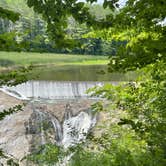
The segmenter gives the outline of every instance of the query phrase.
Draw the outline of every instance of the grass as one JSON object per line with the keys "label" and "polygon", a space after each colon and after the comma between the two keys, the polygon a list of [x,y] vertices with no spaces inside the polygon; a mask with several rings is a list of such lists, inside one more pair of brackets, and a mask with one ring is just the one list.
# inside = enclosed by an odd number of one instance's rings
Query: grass
{"label": "grass", "polygon": [[20,66],[27,66],[32,64],[34,67],[32,71],[31,71],[29,75],[29,79],[44,80],[69,81],[111,81],[109,80],[114,81],[131,80],[135,78],[132,73],[127,75],[116,73],[99,74],[102,70],[107,71],[107,65],[109,61],[107,56],[102,56],[80,55],[58,54],[48,53],[44,53],[14,52],[0,52],[0,72],[4,72]]}
{"label": "grass", "polygon": [[108,63],[108,57],[104,56],[100,56],[82,55],[74,55],[62,54],[44,53],[40,53],[18,52],[0,52],[0,66],[3,67],[9,67],[14,66],[12,67],[19,66],[26,66],[32,64],[37,66],[51,65],[103,65]]}

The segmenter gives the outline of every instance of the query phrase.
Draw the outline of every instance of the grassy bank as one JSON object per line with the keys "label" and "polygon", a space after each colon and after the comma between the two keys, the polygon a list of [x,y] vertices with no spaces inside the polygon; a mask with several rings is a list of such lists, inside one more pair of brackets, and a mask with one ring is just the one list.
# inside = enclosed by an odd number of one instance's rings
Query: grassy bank
{"label": "grassy bank", "polygon": [[0,52],[0,64],[1,68],[3,67],[26,66],[32,64],[37,66],[52,65],[103,65],[108,63],[108,57],[103,56],[99,56],[81,55],[75,55],[61,54],[43,53],[38,53],[20,52],[22,53],[14,52]]}
{"label": "grassy bank", "polygon": [[44,80],[67,81],[121,81],[132,80],[133,77],[134,79],[132,72],[130,75],[130,73],[125,75],[120,73],[111,73],[101,74],[101,71],[107,71],[107,65],[105,65],[109,62],[108,57],[104,56],[100,56],[80,55],[56,54],[46,53],[36,53],[20,52],[22,53],[14,52],[0,52],[0,70],[1,72],[22,66],[27,66],[32,64],[34,67],[32,71],[28,74],[30,81],[31,79],[36,80]]}

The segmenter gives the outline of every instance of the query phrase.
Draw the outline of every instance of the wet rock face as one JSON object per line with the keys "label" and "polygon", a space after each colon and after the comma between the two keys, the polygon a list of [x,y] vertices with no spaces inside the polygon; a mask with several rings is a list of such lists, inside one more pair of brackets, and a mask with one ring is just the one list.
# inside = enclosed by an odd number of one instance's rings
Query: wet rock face
{"label": "wet rock face", "polygon": [[[71,145],[76,138],[76,143],[85,138],[84,137],[84,133],[89,131],[88,130],[94,126],[95,118],[94,116],[90,114],[90,105],[95,101],[85,100],[73,100],[71,101],[59,101],[55,103],[26,103],[26,106],[24,107],[24,111],[20,112],[7,116],[4,120],[0,121],[0,149],[3,149],[4,152],[15,159],[20,160],[32,152],[36,151],[42,145],[48,143],[58,144],[62,146],[67,147]],[[18,104],[22,104],[23,102],[7,95],[1,92],[0,93],[0,110],[6,109]],[[77,133],[73,137],[71,134],[74,129]],[[0,164],[2,161],[0,158]]]}
{"label": "wet rock face", "polygon": [[48,143],[55,143],[66,148],[77,143],[85,138],[86,133],[93,127],[96,121],[96,116],[94,116],[91,112],[90,105],[91,104],[84,101],[72,101],[71,103],[63,101],[60,102],[55,104],[48,105],[36,103],[31,104],[31,108],[33,109],[33,113],[31,115],[28,122],[25,123],[26,133],[26,135],[33,135],[32,143],[30,144],[34,147],[30,150],[31,152],[38,148],[38,145],[42,145]]}
{"label": "wet rock face", "polygon": [[33,152],[37,150],[38,150],[39,146],[48,143],[55,143],[55,140],[54,135],[56,135],[55,131],[54,130],[53,126],[51,122],[51,120],[47,114],[41,113],[36,111],[32,111],[32,112],[27,122],[26,120],[24,124],[25,130],[25,135],[28,139],[29,136],[31,136],[31,139],[29,141],[29,153]]}

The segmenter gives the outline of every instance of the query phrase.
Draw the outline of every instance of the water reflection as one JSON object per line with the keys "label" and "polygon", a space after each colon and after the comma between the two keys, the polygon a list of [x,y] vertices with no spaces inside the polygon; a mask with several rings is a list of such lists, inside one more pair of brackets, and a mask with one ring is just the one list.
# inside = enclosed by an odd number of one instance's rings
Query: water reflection
{"label": "water reflection", "polygon": [[135,77],[134,73],[129,73],[125,74],[119,73],[109,73],[103,74],[102,70],[103,71],[107,72],[107,66],[105,65],[87,65],[85,66],[76,65],[72,66],[67,66],[49,67],[42,67],[34,69],[30,76],[30,79],[41,80],[47,80],[66,81],[129,81],[134,79]]}

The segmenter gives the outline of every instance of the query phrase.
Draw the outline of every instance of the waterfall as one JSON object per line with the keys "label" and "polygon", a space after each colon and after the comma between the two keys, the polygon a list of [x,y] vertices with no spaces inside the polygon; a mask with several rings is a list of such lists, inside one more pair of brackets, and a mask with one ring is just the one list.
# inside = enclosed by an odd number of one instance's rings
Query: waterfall
{"label": "waterfall", "polygon": [[[85,141],[87,135],[89,131],[96,123],[96,116],[94,115],[89,111],[90,112],[85,112],[83,111],[78,114],[79,115],[73,116],[72,114],[72,110],[70,104],[66,104],[66,108],[64,118],[64,122],[63,120],[62,126],[60,126],[56,118],[53,118],[55,119],[51,122],[54,124],[54,127],[58,136],[59,145],[66,149],[79,143]],[[56,166],[66,166],[73,154],[74,153],[70,153],[57,163]],[[59,128],[61,127],[61,129]],[[58,133],[59,132],[61,133]],[[62,139],[59,139],[60,138]]]}
{"label": "waterfall", "polygon": [[95,125],[96,121],[96,116],[92,114],[90,110],[82,111],[81,111],[75,115],[73,115],[73,113],[71,105],[68,103],[66,105],[64,115],[62,122],[60,122],[60,120],[51,113],[46,110],[42,109],[39,107],[40,109],[36,108],[32,101],[32,107],[37,118],[36,121],[34,118],[34,122],[36,122],[38,127],[40,131],[41,145],[43,145],[47,143],[47,134],[45,130],[44,124],[50,124],[50,127],[52,127],[55,140],[55,142],[58,146],[62,146],[65,150],[66,149],[71,146],[73,146],[83,141],[85,141],[86,137],[86,136],[91,128]]}
{"label": "waterfall", "polygon": [[3,87],[2,90],[11,95],[20,99],[22,98],[23,99],[33,98],[38,99],[73,99],[84,98],[88,98],[91,96],[86,93],[86,92],[88,89],[93,87],[97,85],[100,86],[104,84],[105,83],[99,82],[67,82],[49,81],[31,81],[12,87]]}
{"label": "waterfall", "polygon": [[55,136],[56,142],[59,146],[61,143],[61,139],[62,141],[63,135],[61,125],[59,121],[54,117],[51,119],[51,121],[53,125],[54,129],[56,135]]}
{"label": "waterfall", "polygon": [[90,128],[92,123],[92,119],[90,115],[88,113],[84,112],[80,112],[77,116],[69,118],[70,119],[65,119],[63,123],[63,133],[62,146],[63,144],[64,148],[67,148],[76,144],[80,142],[85,140],[87,134]]}

